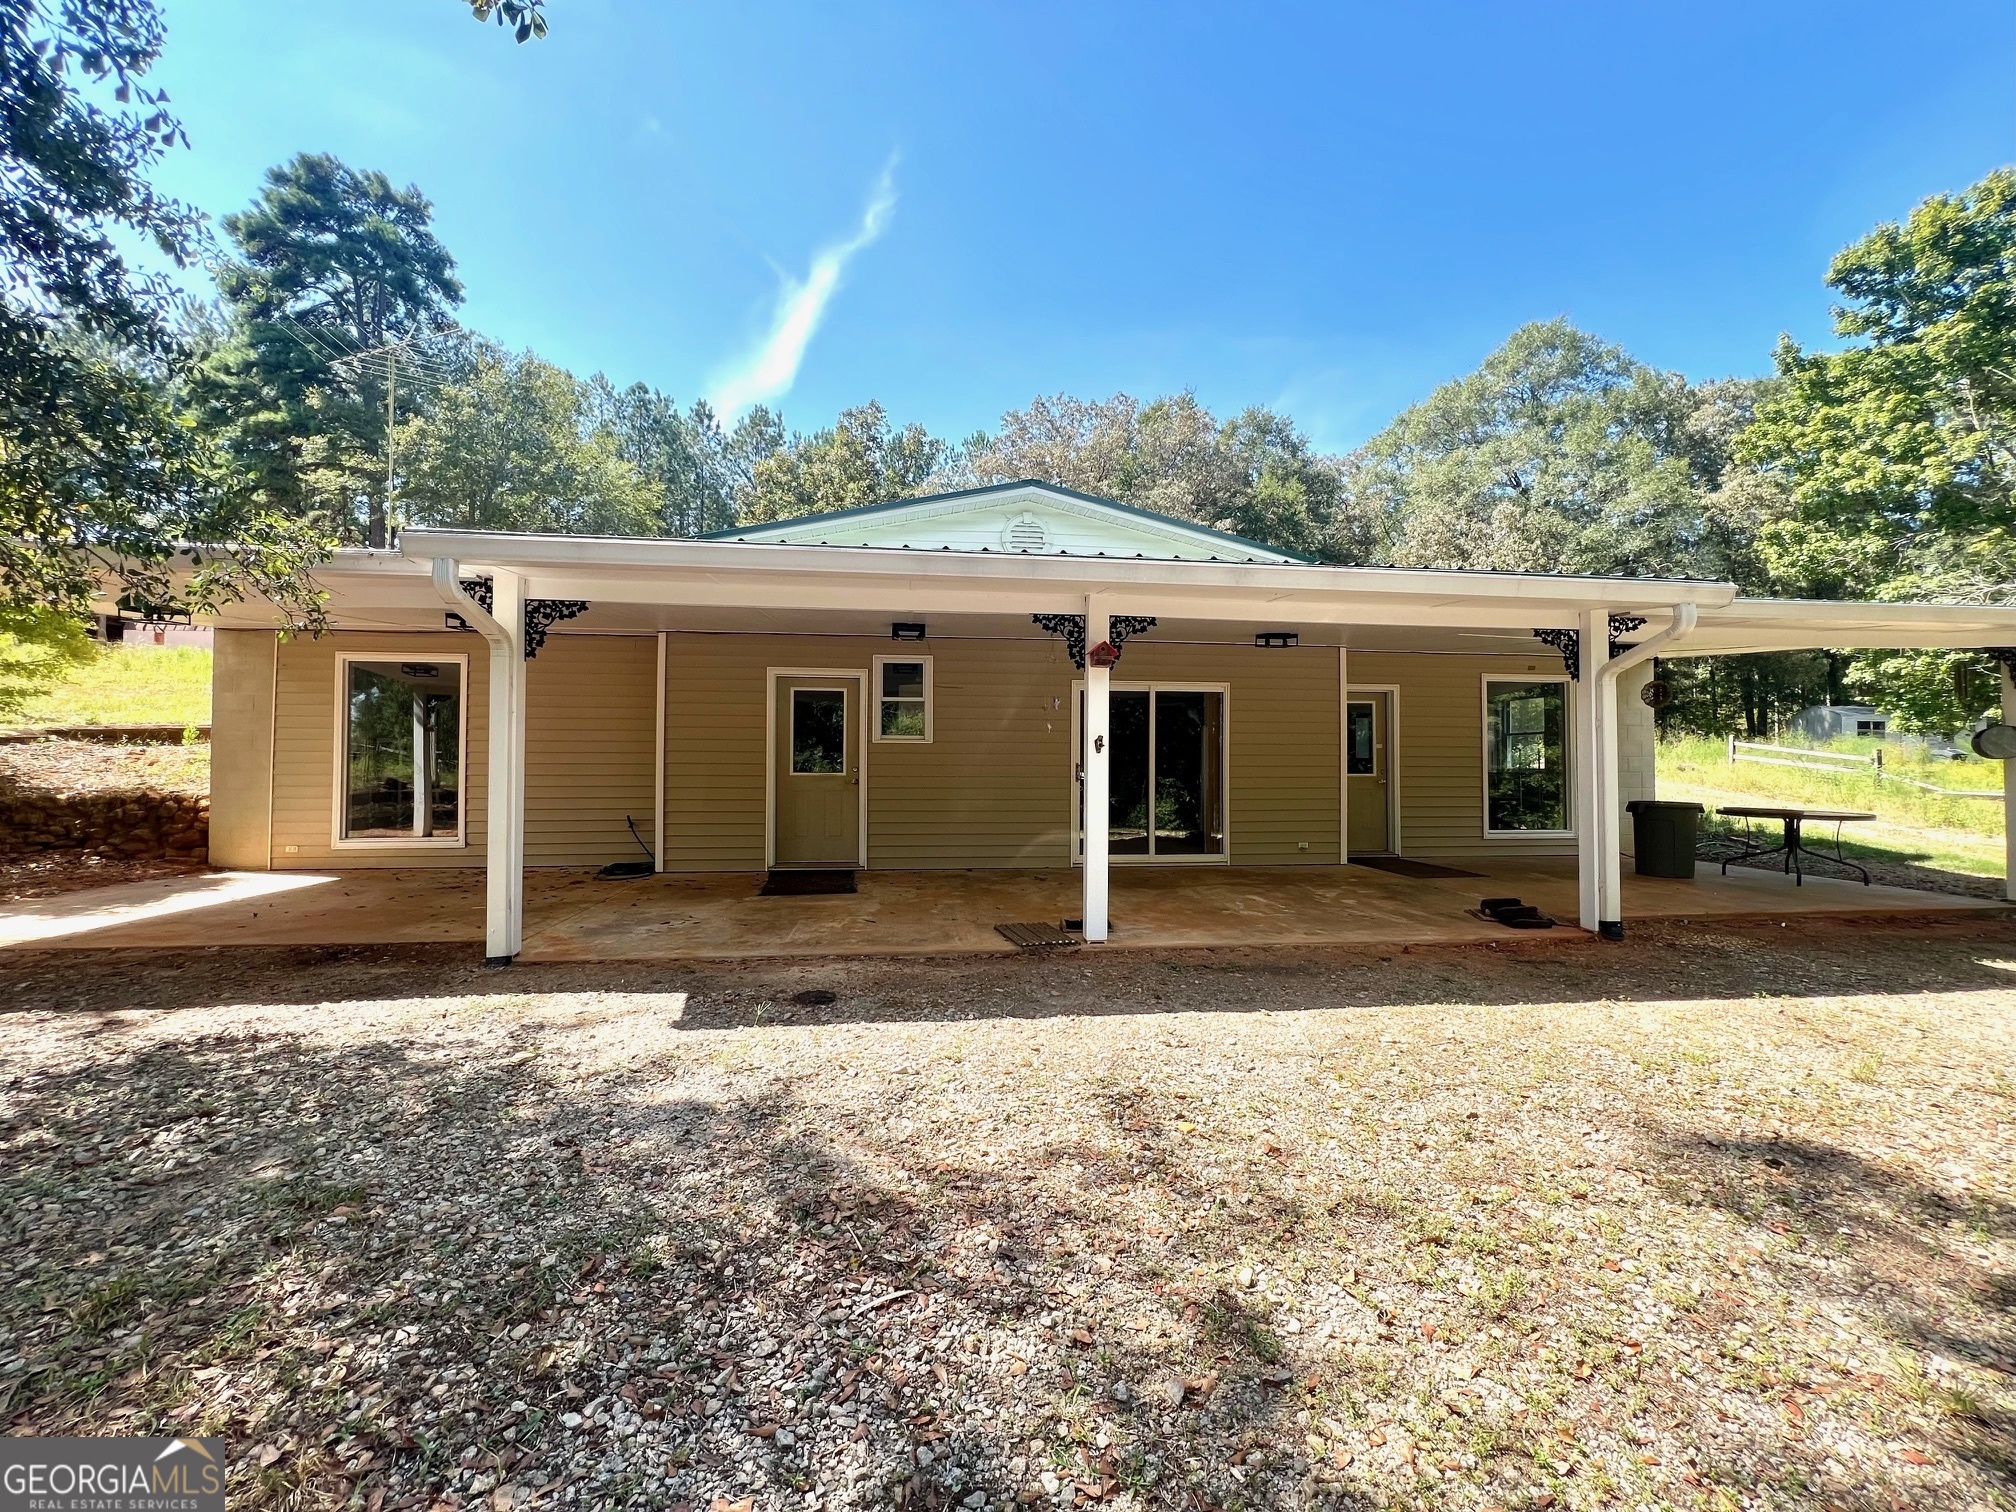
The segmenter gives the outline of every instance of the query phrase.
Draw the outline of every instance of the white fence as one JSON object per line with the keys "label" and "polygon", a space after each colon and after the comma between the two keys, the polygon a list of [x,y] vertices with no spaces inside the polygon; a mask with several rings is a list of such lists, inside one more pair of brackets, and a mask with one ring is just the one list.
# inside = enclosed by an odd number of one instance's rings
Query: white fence
{"label": "white fence", "polygon": [[1895,774],[1886,769],[1881,748],[1866,756],[1849,753],[1739,741],[1732,735],[1727,738],[1728,760],[1733,765],[1739,761],[1848,775],[1868,771],[1879,781],[1898,782],[1924,791],[1960,798],[2000,800],[2005,796],[2001,789],[1986,791],[1952,789]]}

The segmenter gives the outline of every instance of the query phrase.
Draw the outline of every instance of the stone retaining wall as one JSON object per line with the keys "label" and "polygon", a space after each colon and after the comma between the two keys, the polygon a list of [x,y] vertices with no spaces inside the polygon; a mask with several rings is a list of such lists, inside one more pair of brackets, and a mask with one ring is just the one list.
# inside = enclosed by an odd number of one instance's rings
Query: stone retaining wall
{"label": "stone retaining wall", "polygon": [[0,856],[67,850],[131,859],[207,860],[209,803],[208,796],[140,790],[69,794],[0,787]]}

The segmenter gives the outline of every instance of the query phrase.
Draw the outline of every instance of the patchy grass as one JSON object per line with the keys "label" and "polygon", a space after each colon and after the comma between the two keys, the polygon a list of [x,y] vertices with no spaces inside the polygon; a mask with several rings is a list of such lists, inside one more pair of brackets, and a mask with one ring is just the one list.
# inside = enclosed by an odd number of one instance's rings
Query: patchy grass
{"label": "patchy grass", "polygon": [[197,647],[111,646],[69,672],[60,682],[30,697],[10,722],[26,725],[206,724],[211,718],[212,651]]}
{"label": "patchy grass", "polygon": [[[0,1026],[0,1405],[15,1433],[215,1432],[228,1438],[242,1507],[621,1505],[872,1508],[1194,1508],[2002,1507],[2016,1459],[2016,923],[1636,928],[1629,950],[1576,941],[1376,954],[1232,952],[708,967],[474,967],[460,949],[0,954]],[[839,998],[811,1011],[791,1001],[809,987]]]}
{"label": "patchy grass", "polygon": [[[1782,803],[1873,812],[1889,825],[1931,833],[1951,833],[1959,844],[1998,843],[2003,833],[2003,806],[1998,800],[1965,798],[1921,790],[1896,778],[1905,777],[1955,790],[2000,791],[2003,764],[1968,755],[1963,760],[1935,760],[1902,748],[1885,746],[1886,777],[1879,778],[1873,767],[1820,771],[1740,761],[1731,765],[1721,740],[1691,737],[1661,741],[1657,753],[1657,771],[1662,795],[1668,782],[1727,795],[1730,802]],[[1874,741],[1845,741],[1814,748],[1869,754]]]}

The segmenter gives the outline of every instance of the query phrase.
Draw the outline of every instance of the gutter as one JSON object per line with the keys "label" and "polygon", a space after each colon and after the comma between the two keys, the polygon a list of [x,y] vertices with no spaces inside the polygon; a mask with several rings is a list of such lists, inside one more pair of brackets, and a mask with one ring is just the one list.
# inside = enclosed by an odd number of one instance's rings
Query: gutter
{"label": "gutter", "polygon": [[437,556],[431,559],[431,577],[433,586],[443,602],[483,636],[493,649],[507,653],[512,649],[509,635],[485,608],[461,588],[459,580],[459,565],[454,558]]}
{"label": "gutter", "polygon": [[1605,662],[1598,675],[1599,682],[1613,682],[1618,674],[1660,654],[1667,646],[1691,636],[1698,624],[1698,609],[1695,603],[1682,601],[1674,606],[1674,618],[1666,628]]}

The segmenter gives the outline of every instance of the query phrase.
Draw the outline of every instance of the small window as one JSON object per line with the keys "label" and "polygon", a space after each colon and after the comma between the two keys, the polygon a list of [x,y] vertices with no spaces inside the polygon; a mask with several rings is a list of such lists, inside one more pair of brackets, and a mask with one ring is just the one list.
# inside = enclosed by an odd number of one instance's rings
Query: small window
{"label": "small window", "polygon": [[880,742],[930,742],[932,737],[932,658],[879,657],[875,659],[875,692],[877,703],[874,739]]}
{"label": "small window", "polygon": [[792,692],[791,771],[794,775],[823,775],[840,773],[845,769],[846,749],[846,693],[844,689],[800,688]]}
{"label": "small window", "polygon": [[1348,708],[1347,741],[1347,775],[1377,775],[1377,762],[1375,740],[1374,706],[1369,703],[1349,703]]}
{"label": "small window", "polygon": [[445,659],[422,661],[344,661],[343,788],[339,839],[368,841],[459,841],[462,831],[462,773],[463,661]]}
{"label": "small window", "polygon": [[1567,832],[1569,828],[1569,785],[1566,755],[1567,713],[1567,684],[1561,680],[1485,680],[1486,832]]}
{"label": "small window", "polygon": [[1856,728],[1857,736],[1880,736],[1885,734],[1886,726],[1884,721],[1876,720],[1858,720]]}

